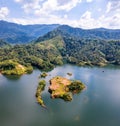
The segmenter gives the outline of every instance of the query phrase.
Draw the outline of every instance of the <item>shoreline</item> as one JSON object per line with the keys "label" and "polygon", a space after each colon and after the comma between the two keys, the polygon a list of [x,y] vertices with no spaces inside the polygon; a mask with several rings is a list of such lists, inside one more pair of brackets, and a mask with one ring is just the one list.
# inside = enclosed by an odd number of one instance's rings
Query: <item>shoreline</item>
{"label": "shoreline", "polygon": [[[94,65],[90,66],[92,65],[86,65],[80,66],[76,64],[64,63],[66,64],[61,65],[57,65],[52,69],[51,69],[45,72],[49,72],[53,70],[54,68],[64,66],[68,65],[80,67],[88,67],[95,68],[93,67],[100,68],[107,68],[112,67],[110,68],[115,67],[120,68],[120,65],[112,64],[108,64],[104,66],[100,66]],[[30,74],[35,70],[33,66],[32,65],[33,69],[32,72],[29,73],[28,71],[28,73],[26,72],[20,75],[18,74],[4,74],[1,72],[0,71],[0,75],[7,76],[20,76],[28,74]],[[45,71],[38,68],[37,69],[39,70],[43,72]]]}

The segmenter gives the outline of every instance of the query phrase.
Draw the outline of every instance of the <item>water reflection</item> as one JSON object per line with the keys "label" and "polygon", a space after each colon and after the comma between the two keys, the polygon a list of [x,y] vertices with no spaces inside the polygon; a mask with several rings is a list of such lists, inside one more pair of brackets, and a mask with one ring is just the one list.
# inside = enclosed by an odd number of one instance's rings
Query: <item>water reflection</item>
{"label": "water reflection", "polygon": [[[86,67],[80,67],[68,65],[63,65],[65,66],[57,67],[48,73],[46,80],[47,84],[45,92],[43,92],[43,98],[46,105],[48,109],[44,109],[36,103],[35,93],[39,80],[40,70],[34,70],[33,74],[28,75],[24,75],[19,79],[14,81],[1,75],[0,76],[0,90],[0,126],[43,126],[41,125],[48,126],[86,126],[119,126],[120,122],[119,117],[120,119],[120,108],[119,110],[120,102],[120,69],[113,66],[108,68],[108,67],[104,68],[92,67],[94,68]],[[76,79],[80,80],[87,85],[87,88],[88,89],[77,95],[74,95],[72,102],[65,102],[60,99],[51,99],[48,92],[49,80],[53,77],[58,75],[65,77],[69,79]],[[72,76],[68,76],[67,73],[72,73]]]}
{"label": "water reflection", "polygon": [[20,79],[21,76],[13,75],[5,75],[5,77],[9,80],[15,81]]}

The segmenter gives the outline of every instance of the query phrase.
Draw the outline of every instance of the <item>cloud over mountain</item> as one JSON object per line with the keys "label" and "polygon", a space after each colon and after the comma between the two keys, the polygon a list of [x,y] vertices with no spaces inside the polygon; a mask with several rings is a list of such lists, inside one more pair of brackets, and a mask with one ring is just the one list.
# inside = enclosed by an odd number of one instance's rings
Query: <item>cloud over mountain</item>
{"label": "cloud over mountain", "polygon": [[116,28],[120,28],[120,1],[118,0],[106,0],[108,1],[102,0],[10,0],[10,2],[6,3],[6,1],[2,2],[0,0],[0,19],[5,19],[5,20],[17,23],[26,24],[55,24],[53,23],[62,24],[66,24],[70,25],[74,27],[89,28],[95,28],[102,27],[116,29]]}

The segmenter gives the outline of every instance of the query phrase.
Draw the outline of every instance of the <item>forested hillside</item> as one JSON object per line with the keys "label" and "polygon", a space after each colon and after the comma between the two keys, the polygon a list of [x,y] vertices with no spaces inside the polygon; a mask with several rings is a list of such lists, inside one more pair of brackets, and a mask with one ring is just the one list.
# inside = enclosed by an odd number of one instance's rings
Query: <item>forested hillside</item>
{"label": "forested hillside", "polygon": [[61,54],[66,61],[72,63],[82,65],[86,65],[84,64],[91,65],[103,65],[111,63],[114,64],[120,64],[120,40],[107,40],[96,38],[80,38],[69,34],[65,32],[60,30],[56,30],[56,31],[49,32],[49,33],[42,37],[39,37],[36,43],[38,43],[42,41],[46,41],[50,39],[52,39],[57,36],[61,36],[64,42],[65,46],[65,47],[61,52]]}
{"label": "forested hillside", "polygon": [[[58,29],[60,28],[60,27],[48,33],[41,37],[40,37],[35,41],[31,43],[22,45],[23,44],[10,45],[1,39],[0,44],[0,63],[1,63],[0,67],[0,71],[7,70],[5,69],[10,68],[12,70],[11,66],[13,66],[13,63],[17,64],[15,68],[18,70],[17,66],[22,66],[23,69],[24,67],[24,72],[29,71],[30,71],[35,67],[36,67],[42,70],[48,70],[52,69],[57,65],[61,65],[65,63],[69,63],[78,65],[82,66],[87,65],[92,66],[96,65],[99,66],[103,66],[109,64],[111,64],[120,65],[120,40],[102,39],[98,38],[86,37],[77,37],[77,33],[76,36],[73,28],[73,31],[66,32],[65,30]],[[8,66],[5,64],[9,62]],[[119,38],[119,34],[118,36],[115,38]],[[13,70],[12,73],[16,73]]]}
{"label": "forested hillside", "polygon": [[[55,65],[62,65],[63,63],[63,58],[60,51],[61,50],[64,48],[64,44],[61,38],[62,37],[57,37],[50,40],[48,41],[35,44],[21,45],[17,45],[9,47],[1,47],[0,50],[0,62],[5,63],[9,61],[9,60],[20,64],[26,67],[29,67],[34,66],[40,69],[44,70],[48,70],[52,69]],[[3,69],[1,65],[0,68],[1,71]],[[8,67],[9,69],[9,66],[5,66]]]}
{"label": "forested hillside", "polygon": [[[92,66],[96,65],[99,66],[103,66],[109,64],[113,64],[120,65],[120,41],[116,40],[115,41],[111,40],[107,41],[99,39],[77,39],[73,37],[69,36],[65,36],[58,35],[48,40],[40,42],[36,42],[32,44],[24,45],[17,45],[8,47],[4,46],[0,48],[0,61],[2,64],[2,66],[0,66],[0,70],[4,69],[2,67],[4,63],[9,62],[9,60],[19,64],[29,69],[34,66],[42,70],[48,70],[52,69],[57,65],[61,65],[64,63],[70,63],[82,66],[87,65]],[[5,65],[5,67],[10,67]]]}
{"label": "forested hillside", "polygon": [[40,41],[46,40],[54,37],[58,35],[66,36],[70,36],[75,37],[81,39],[86,39],[84,38],[91,39],[96,39],[111,40],[120,40],[120,31],[119,29],[115,30],[111,29],[100,28],[96,29],[85,29],[87,30],[79,28],[74,28],[67,25],[62,25],[58,27],[52,31],[51,31],[43,36],[40,36],[37,41],[39,42]]}
{"label": "forested hillside", "polygon": [[0,40],[0,48],[3,47],[10,47],[10,44],[9,44],[3,40],[1,38]]}
{"label": "forested hillside", "polygon": [[[88,29],[74,28],[67,25],[52,24],[48,25],[43,24],[25,25],[24,25],[13,23],[8,22],[4,21],[0,21],[0,39],[1,39],[8,42],[8,43],[17,44],[23,44],[28,43],[46,34],[49,32],[49,36],[54,33],[54,36],[61,34],[64,35],[68,35],[76,37],[81,39],[82,38],[98,39],[113,40],[119,40],[120,38],[120,30],[115,30],[102,28],[94,29]],[[46,39],[45,36],[44,39]],[[47,38],[50,39],[50,38],[51,37]],[[43,37],[42,38],[43,40]]]}

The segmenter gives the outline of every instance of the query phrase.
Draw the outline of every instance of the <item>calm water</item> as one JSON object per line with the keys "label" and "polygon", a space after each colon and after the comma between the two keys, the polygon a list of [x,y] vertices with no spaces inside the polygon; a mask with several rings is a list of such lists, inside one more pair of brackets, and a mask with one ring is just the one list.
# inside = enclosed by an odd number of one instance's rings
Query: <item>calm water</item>
{"label": "calm water", "polygon": [[[46,89],[43,93],[43,98],[46,104],[47,110],[43,108],[36,103],[35,94],[36,89],[39,81],[38,77],[40,74],[40,70],[34,70],[33,74],[28,75],[24,75],[19,79],[12,80],[12,79],[4,77],[5,76],[0,75],[0,126],[120,126],[120,68],[114,67],[99,68],[95,67],[94,68],[84,67],[80,67],[68,65],[63,65],[65,66],[57,67],[48,74],[50,75],[46,77],[47,84]],[[74,96],[72,102],[65,102],[59,99],[50,99],[49,93],[47,92],[49,83],[48,84],[49,79],[56,75],[60,75],[67,78],[72,79],[77,79],[81,81],[87,85],[87,89],[80,94]],[[71,77],[66,74],[68,72],[72,72],[73,75]]]}

